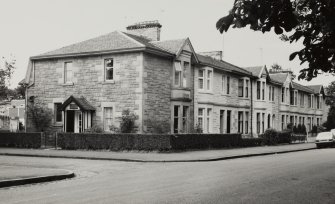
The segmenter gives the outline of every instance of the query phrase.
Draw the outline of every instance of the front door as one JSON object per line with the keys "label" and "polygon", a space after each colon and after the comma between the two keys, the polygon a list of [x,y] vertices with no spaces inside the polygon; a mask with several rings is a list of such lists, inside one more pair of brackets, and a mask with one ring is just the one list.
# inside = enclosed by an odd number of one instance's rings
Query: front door
{"label": "front door", "polygon": [[66,132],[74,132],[75,116],[75,111],[71,110],[67,110],[66,113]]}

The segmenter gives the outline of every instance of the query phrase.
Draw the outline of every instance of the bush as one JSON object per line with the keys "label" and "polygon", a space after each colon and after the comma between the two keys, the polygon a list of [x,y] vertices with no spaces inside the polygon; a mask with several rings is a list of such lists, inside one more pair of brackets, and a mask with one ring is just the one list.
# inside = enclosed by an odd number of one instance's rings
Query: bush
{"label": "bush", "polygon": [[278,143],[277,132],[275,129],[267,129],[264,134],[260,135],[261,136],[259,137],[263,139],[263,143],[266,145],[274,145]]}
{"label": "bush", "polygon": [[7,133],[4,132],[0,133],[0,146],[3,147],[10,147],[29,148],[40,148],[41,146],[41,133]]}
{"label": "bush", "polygon": [[247,147],[262,146],[263,144],[263,139],[261,138],[242,138],[241,141],[241,146],[243,147]]}
{"label": "bush", "polygon": [[120,132],[123,133],[130,133],[134,132],[135,128],[135,120],[139,117],[134,114],[135,113],[130,113],[130,110],[128,109],[122,111],[122,115],[120,125]]}
{"label": "bush", "polygon": [[100,126],[94,125],[92,127],[85,130],[85,132],[90,133],[103,133],[104,132],[102,128]]}
{"label": "bush", "polygon": [[203,131],[201,126],[198,122],[194,127],[193,130],[192,128],[190,132],[193,133],[200,133],[198,134],[203,133]]}
{"label": "bush", "polygon": [[295,126],[294,125],[292,129],[293,133],[299,133],[298,128]]}
{"label": "bush", "polygon": [[293,123],[288,123],[287,125],[287,129],[292,131],[293,125]]}
{"label": "bush", "polygon": [[318,129],[316,125],[313,125],[311,132],[312,133],[317,133],[318,131]]}
{"label": "bush", "polygon": [[147,122],[147,127],[151,130],[147,131],[150,133],[159,134],[166,134],[170,132],[170,123],[164,120],[159,120],[161,119],[152,118],[154,119],[149,119]]}

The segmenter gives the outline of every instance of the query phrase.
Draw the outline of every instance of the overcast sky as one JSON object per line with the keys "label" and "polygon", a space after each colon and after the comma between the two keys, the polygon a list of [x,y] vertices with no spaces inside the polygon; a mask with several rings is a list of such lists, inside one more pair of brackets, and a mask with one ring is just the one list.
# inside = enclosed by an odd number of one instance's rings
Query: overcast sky
{"label": "overcast sky", "polygon": [[[16,87],[18,82],[24,78],[29,57],[39,54],[117,30],[125,31],[125,27],[136,22],[152,20],[158,20],[162,25],[161,40],[175,39],[189,37],[196,52],[219,50],[224,50],[224,60],[241,67],[264,65],[270,66],[276,62],[285,68],[291,68],[296,74],[302,68],[298,60],[288,61],[289,54],[301,48],[301,44],[290,44],[283,42],[274,34],[264,34],[252,31],[248,28],[242,29],[230,29],[224,36],[217,31],[215,25],[217,20],[228,13],[232,6],[234,0],[119,0],[31,0],[27,1],[17,0],[0,0],[1,9],[0,16],[1,33],[0,38],[0,56],[14,55],[17,61],[17,69],[11,82],[11,87]],[[304,84],[320,84],[327,85],[334,77],[321,76],[308,83],[304,81],[298,82]]]}

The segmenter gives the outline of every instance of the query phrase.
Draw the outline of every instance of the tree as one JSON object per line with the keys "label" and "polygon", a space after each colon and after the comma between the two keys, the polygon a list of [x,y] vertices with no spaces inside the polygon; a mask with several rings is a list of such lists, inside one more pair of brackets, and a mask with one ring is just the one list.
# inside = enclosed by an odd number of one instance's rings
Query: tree
{"label": "tree", "polygon": [[46,106],[40,103],[37,103],[33,104],[29,104],[27,108],[28,117],[31,118],[32,123],[34,124],[35,128],[43,132],[50,125],[52,118],[52,112],[50,109],[46,108]]}
{"label": "tree", "polygon": [[335,0],[244,0],[235,0],[234,4],[228,15],[219,19],[216,25],[217,29],[222,33],[223,31],[227,32],[230,26],[237,28],[245,27],[250,24],[250,29],[263,32],[270,32],[272,28],[277,35],[283,40],[291,43],[303,39],[304,48],[291,54],[288,59],[293,60],[297,55],[302,64],[307,63],[308,65],[300,71],[299,79],[303,79],[310,80],[322,72],[335,73],[335,36],[334,32],[335,28]]}
{"label": "tree", "polygon": [[270,67],[275,71],[281,71],[282,70],[282,66],[276,63],[275,63]]}
{"label": "tree", "polygon": [[335,106],[335,81],[331,82],[326,88],[325,86],[325,93],[327,97],[326,96],[326,101],[325,101],[327,105],[334,106]]}
{"label": "tree", "polygon": [[323,125],[327,130],[335,129],[335,107],[333,106],[331,106],[328,113],[327,120]]}
{"label": "tree", "polygon": [[0,99],[4,99],[7,98],[8,90],[8,85],[14,71],[16,67],[15,64],[16,61],[12,55],[10,58],[8,58],[2,57],[0,61]]}
{"label": "tree", "polygon": [[130,133],[134,132],[135,128],[136,128],[135,124],[135,120],[139,119],[138,118],[138,116],[133,113],[131,113],[129,109],[125,109],[127,110],[123,110],[122,113],[120,125],[120,129],[121,133]]}

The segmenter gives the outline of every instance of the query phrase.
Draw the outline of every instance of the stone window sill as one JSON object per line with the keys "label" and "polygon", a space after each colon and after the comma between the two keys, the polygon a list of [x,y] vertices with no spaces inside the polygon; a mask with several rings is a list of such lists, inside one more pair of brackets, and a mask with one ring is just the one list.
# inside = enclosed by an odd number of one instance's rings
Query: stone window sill
{"label": "stone window sill", "polygon": [[72,82],[67,82],[62,85],[64,86],[74,86],[74,83]]}
{"label": "stone window sill", "polygon": [[102,83],[104,84],[115,84],[115,81],[113,80],[107,80]]}

